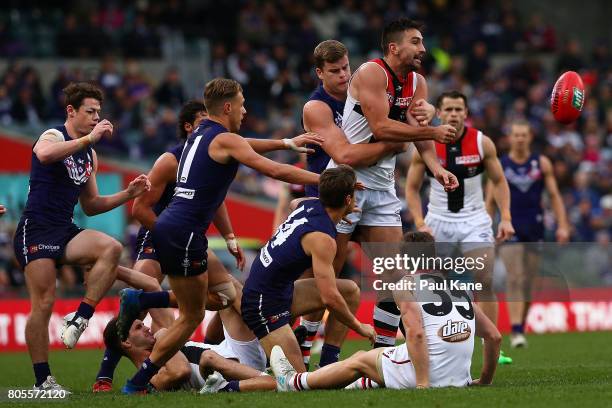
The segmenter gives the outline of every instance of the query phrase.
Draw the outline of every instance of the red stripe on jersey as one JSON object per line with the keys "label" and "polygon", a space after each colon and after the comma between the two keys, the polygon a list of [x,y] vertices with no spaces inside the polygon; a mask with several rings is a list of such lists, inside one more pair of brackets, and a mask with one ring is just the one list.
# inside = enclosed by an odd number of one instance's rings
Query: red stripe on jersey
{"label": "red stripe on jersey", "polygon": [[437,156],[440,163],[442,167],[446,168],[447,166],[447,162],[446,145],[438,142],[435,142],[435,147]]}
{"label": "red stripe on jersey", "polygon": [[[402,95],[399,97],[406,98],[412,98],[414,95],[413,89],[414,85],[414,81],[416,76],[413,72],[408,72],[406,77],[402,78],[396,75],[398,79],[402,85]],[[368,61],[369,62],[373,62],[380,66],[386,73],[387,79],[387,93],[389,97],[389,105],[392,106],[392,99],[395,95],[395,90],[393,82],[393,77],[394,73],[390,72],[387,68],[385,64],[382,59],[379,58]]]}
{"label": "red stripe on jersey", "polygon": [[[461,157],[467,159],[462,163],[456,163],[458,164],[462,164],[469,167],[479,165],[482,160],[482,156],[481,158],[478,147],[478,130],[473,128],[466,128],[466,132],[461,141]],[[480,159],[476,159],[477,156]]]}
{"label": "red stripe on jersey", "polygon": [[396,335],[396,331],[388,330],[379,327],[375,327],[375,331],[377,335],[378,335],[389,337],[393,337],[393,339]]}

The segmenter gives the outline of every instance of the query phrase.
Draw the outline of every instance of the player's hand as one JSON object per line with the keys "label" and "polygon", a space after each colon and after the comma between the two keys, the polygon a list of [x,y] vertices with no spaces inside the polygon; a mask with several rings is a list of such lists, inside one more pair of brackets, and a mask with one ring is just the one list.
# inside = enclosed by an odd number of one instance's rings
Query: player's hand
{"label": "player's hand", "polygon": [[362,191],[366,189],[365,185],[361,182],[357,181],[355,185],[355,190],[360,191]]}
{"label": "player's hand", "polygon": [[315,151],[314,149],[305,147],[308,144],[313,144],[319,146],[321,146],[324,140],[322,137],[315,133],[311,132],[307,132],[291,139],[282,139],[288,149],[301,153],[313,154]]}
{"label": "player's hand", "polygon": [[449,125],[441,125],[434,128],[434,140],[440,143],[446,144],[454,142],[456,137],[457,130],[453,126]]}
{"label": "player's hand", "polygon": [[367,324],[361,323],[357,331],[357,333],[364,337],[368,338],[368,339],[372,345],[376,342],[376,333],[374,329],[371,325]]}
{"label": "player's hand", "polygon": [[569,242],[570,236],[569,228],[561,226],[557,228],[556,233],[556,238],[557,242],[561,244],[565,244]]}
{"label": "player's hand", "polygon": [[104,136],[110,136],[113,131],[113,126],[111,122],[105,119],[97,124],[88,136],[89,139],[92,144],[97,142]]}
{"label": "player's hand", "polygon": [[126,190],[127,193],[130,198],[134,198],[139,196],[143,193],[150,190],[151,184],[149,179],[147,175],[141,174],[131,182],[128,186]]}
{"label": "player's hand", "polygon": [[0,205],[0,217],[4,214],[6,213],[7,209],[2,205]]}
{"label": "player's hand", "polygon": [[434,116],[436,111],[435,107],[423,99],[420,99],[415,102],[412,105],[410,112],[417,122],[419,126],[426,126],[430,123]]}
{"label": "player's hand", "polygon": [[487,386],[492,385],[489,383],[484,383],[479,379],[475,379],[468,385],[473,386]]}
{"label": "player's hand", "polygon": [[498,226],[498,232],[496,238],[496,240],[498,243],[506,241],[510,239],[514,236],[515,232],[511,222],[508,220],[501,220]]}
{"label": "player's hand", "polygon": [[417,231],[427,233],[431,235],[432,236],[434,236],[433,231],[427,224],[424,224],[417,228]]}
{"label": "player's hand", "polygon": [[233,236],[226,239],[226,244],[227,248],[231,255],[236,258],[236,265],[239,270],[243,271],[245,266],[246,260],[242,249],[239,244],[237,239]]}
{"label": "player's hand", "polygon": [[439,166],[433,173],[436,180],[443,186],[445,191],[447,192],[455,190],[459,185],[457,177],[452,173],[443,168],[444,167]]}
{"label": "player's hand", "polygon": [[[350,214],[345,214],[342,218],[341,220],[349,225],[352,225],[352,221],[349,220],[348,215]],[[351,212],[352,213],[360,213],[362,210],[358,207],[355,206]]]}

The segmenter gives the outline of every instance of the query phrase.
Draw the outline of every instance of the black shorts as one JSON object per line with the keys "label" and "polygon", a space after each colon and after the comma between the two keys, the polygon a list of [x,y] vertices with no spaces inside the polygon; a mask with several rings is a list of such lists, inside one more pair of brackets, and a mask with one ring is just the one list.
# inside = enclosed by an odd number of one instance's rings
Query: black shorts
{"label": "black shorts", "polygon": [[174,276],[197,276],[207,271],[207,240],[201,229],[195,230],[188,227],[172,225],[161,222],[158,222],[152,232],[152,242],[163,274]]}
{"label": "black shorts", "polygon": [[512,224],[515,230],[515,234],[509,242],[543,242],[545,229],[544,228],[543,221],[536,218],[528,217],[530,218],[522,217],[513,217]]}
{"label": "black shorts", "polygon": [[48,225],[37,221],[31,218],[22,218],[17,227],[14,238],[14,249],[17,260],[23,269],[28,263],[38,259],[53,259],[57,262],[64,256],[66,246],[74,237],[84,230],[72,223],[68,223],[60,225]]}
{"label": "black shorts", "polygon": [[241,312],[243,320],[249,328],[260,339],[266,336],[273,331],[285,325],[289,325],[291,318],[291,307],[292,299],[281,300],[277,297],[247,290],[244,290],[241,301]]}
{"label": "black shorts", "polygon": [[158,260],[156,252],[152,242],[151,231],[143,227],[141,227],[138,234],[136,242],[136,261],[148,259],[157,261]]}

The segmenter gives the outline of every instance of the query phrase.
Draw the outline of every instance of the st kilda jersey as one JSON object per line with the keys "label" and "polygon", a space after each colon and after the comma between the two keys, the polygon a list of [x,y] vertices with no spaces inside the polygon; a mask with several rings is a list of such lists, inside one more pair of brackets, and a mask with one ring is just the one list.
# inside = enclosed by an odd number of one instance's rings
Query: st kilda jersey
{"label": "st kilda jersey", "polygon": [[463,134],[455,143],[449,144],[435,143],[436,153],[441,165],[447,170],[454,174],[458,179],[459,187],[453,191],[447,193],[441,184],[433,178],[428,168],[427,172],[431,179],[431,183],[428,208],[428,216],[446,220],[465,219],[482,214],[485,210],[484,199],[482,187],[482,174],[484,169],[483,160],[484,156],[483,145],[483,135],[481,131],[465,126]]}
{"label": "st kilda jersey", "polygon": [[[412,101],[417,85],[417,75],[414,71],[409,73],[403,78],[398,78],[383,59],[375,59],[367,62],[357,69],[356,73],[366,64],[376,64],[385,73],[387,80],[387,96],[390,109],[388,117],[395,120],[406,122],[407,110]],[[376,142],[375,138],[364,115],[358,100],[350,95],[350,83],[345,104],[342,123],[342,128],[348,140],[351,144]],[[357,178],[365,187],[370,189],[387,191],[395,189],[394,177],[396,154],[391,153],[372,166],[355,169]],[[337,167],[332,159],[327,167]]]}

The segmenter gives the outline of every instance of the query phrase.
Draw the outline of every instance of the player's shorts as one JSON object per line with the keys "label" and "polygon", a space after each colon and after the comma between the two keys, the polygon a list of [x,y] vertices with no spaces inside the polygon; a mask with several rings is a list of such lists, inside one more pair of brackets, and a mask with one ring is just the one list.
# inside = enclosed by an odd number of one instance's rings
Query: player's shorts
{"label": "player's shorts", "polygon": [[508,242],[544,242],[544,227],[542,215],[541,214],[534,217],[517,217],[513,216],[512,220],[512,224],[515,230],[515,235]]}
{"label": "player's shorts", "polygon": [[74,237],[84,230],[72,223],[68,223],[63,225],[50,225],[42,224],[31,218],[22,218],[17,227],[14,238],[14,249],[16,258],[23,269],[30,262],[35,260],[44,258],[53,259],[57,262],[64,256],[66,246]]}
{"label": "player's shorts", "polygon": [[404,344],[394,347],[388,347],[383,350],[379,356],[379,374],[382,375],[386,388],[395,389],[403,389],[416,388],[416,379],[415,370],[408,354],[406,345]]}
{"label": "player's shorts", "polygon": [[436,243],[457,243],[463,253],[471,250],[481,248],[493,247],[495,240],[493,234],[492,221],[489,215],[485,211],[484,213],[462,220],[443,219],[429,214],[424,219],[426,225],[432,229]]}
{"label": "player's shorts", "polygon": [[291,314],[290,312],[292,300],[291,298],[283,300],[277,297],[256,292],[244,288],[241,303],[241,314],[244,321],[251,331],[256,335],[258,339],[262,339],[270,333],[283,326],[290,324]]}
{"label": "player's shorts", "polygon": [[136,261],[144,260],[148,259],[157,261],[157,255],[154,247],[152,242],[151,231],[143,227],[141,227],[138,234],[136,242],[136,249],[137,253],[136,257]]}
{"label": "player's shorts", "polygon": [[220,345],[224,345],[224,347],[228,347],[234,355],[236,355],[240,363],[253,368],[264,373],[267,363],[267,358],[265,352],[256,338],[250,341],[241,341],[233,339],[228,333],[224,326],[223,330],[225,339]]}
{"label": "player's shorts", "polygon": [[378,190],[367,189],[355,191],[356,206],[362,211],[352,213],[347,216],[352,224],[342,221],[338,223],[336,228],[338,233],[351,234],[358,225],[369,226],[384,226],[401,227],[402,225],[400,213],[401,209],[401,203],[394,190],[388,190],[384,191]]}
{"label": "player's shorts", "polygon": [[168,223],[158,222],[152,232],[152,241],[163,274],[173,276],[182,276],[186,277],[199,275],[207,271],[207,240],[201,229],[196,230],[183,226],[172,225]]}

